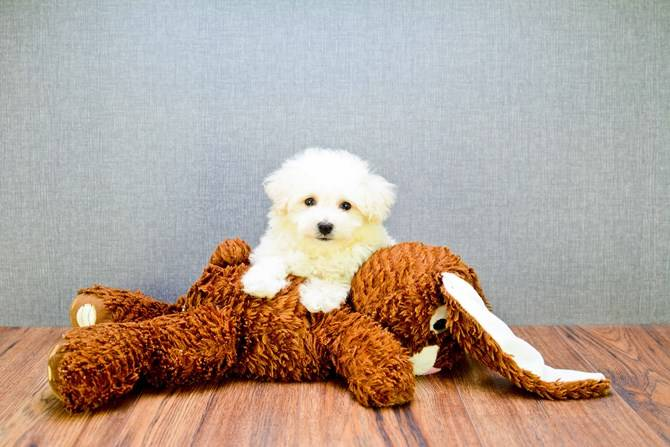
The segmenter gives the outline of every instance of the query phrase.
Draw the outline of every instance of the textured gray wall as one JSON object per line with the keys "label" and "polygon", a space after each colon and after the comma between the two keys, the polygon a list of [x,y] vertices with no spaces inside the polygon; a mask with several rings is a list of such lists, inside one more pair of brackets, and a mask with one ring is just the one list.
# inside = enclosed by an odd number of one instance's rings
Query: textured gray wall
{"label": "textured gray wall", "polygon": [[286,157],[309,144],[346,148],[366,157],[399,187],[399,201],[388,224],[395,238],[450,245],[476,267],[499,314],[516,324],[580,322],[670,322],[670,172],[670,2],[662,1],[405,2],[243,2],[239,4],[206,2],[66,1],[40,2],[0,1],[0,308],[0,325],[65,325],[68,304],[76,289],[94,282],[135,289],[174,300],[196,277],[218,240],[237,235],[255,244],[262,232],[267,204],[260,180]]}

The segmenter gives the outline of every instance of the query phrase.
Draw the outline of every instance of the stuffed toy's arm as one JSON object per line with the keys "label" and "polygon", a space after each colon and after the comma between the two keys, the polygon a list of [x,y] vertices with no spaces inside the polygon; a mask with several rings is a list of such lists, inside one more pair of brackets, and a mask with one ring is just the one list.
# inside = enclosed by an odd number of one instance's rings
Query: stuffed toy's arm
{"label": "stuffed toy's arm", "polygon": [[412,364],[406,351],[392,334],[388,332],[367,316],[345,309],[339,309],[322,315],[322,319],[315,325],[315,333],[320,343],[324,346],[337,373],[347,381],[349,389],[360,403],[366,406],[379,407],[403,404],[409,402],[413,396],[415,383]]}
{"label": "stuffed toy's arm", "polygon": [[475,289],[467,282],[454,273],[443,273],[441,278],[443,291],[447,308],[447,326],[457,341],[470,356],[512,381],[515,385],[549,399],[574,399],[598,397],[608,394],[610,389],[610,382],[600,373],[558,369],[546,365],[542,356],[533,346],[516,336],[508,326],[488,309]]}
{"label": "stuffed toy's arm", "polygon": [[71,323],[73,327],[85,327],[100,323],[141,321],[179,311],[180,307],[159,301],[138,291],[132,291],[96,285],[89,288],[79,290],[78,295],[73,299],[69,313]]}
{"label": "stuffed toy's arm", "polygon": [[[124,322],[141,321],[177,312],[183,310],[181,306],[163,302],[137,291],[132,291],[95,285],[91,287],[79,290],[70,307],[70,319],[73,327],[85,327],[100,323],[115,322],[119,323]],[[221,242],[210,256],[209,263],[220,267],[249,263],[250,247],[243,241],[239,239],[229,239]]]}

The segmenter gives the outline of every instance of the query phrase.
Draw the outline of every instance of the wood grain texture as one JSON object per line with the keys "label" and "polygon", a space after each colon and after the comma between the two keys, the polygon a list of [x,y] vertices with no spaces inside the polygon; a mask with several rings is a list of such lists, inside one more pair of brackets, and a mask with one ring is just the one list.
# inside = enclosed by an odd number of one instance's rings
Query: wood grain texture
{"label": "wood grain texture", "polygon": [[665,336],[663,329],[657,330],[651,327],[603,327],[597,328],[563,327],[558,330],[568,339],[574,349],[589,353],[589,362],[597,366],[607,375],[619,379],[613,382],[613,386],[619,396],[638,413],[640,417],[662,437],[666,443],[670,444],[670,342]]}
{"label": "wood grain texture", "polygon": [[143,389],[103,411],[92,414],[69,415],[50,392],[46,382],[46,357],[63,329],[31,328],[0,328],[0,372],[4,385],[0,389],[0,445],[159,445],[163,446],[180,445],[467,445],[667,445],[670,441],[670,326],[643,327],[527,327],[514,329],[518,334],[532,342],[553,366],[602,371],[612,379],[615,391],[611,397],[595,400],[558,402],[541,400],[514,388],[503,379],[474,364],[463,364],[449,375],[419,378],[414,402],[406,407],[378,410],[366,409],[357,404],[340,384],[335,382],[286,384],[233,381],[219,385],[167,391]]}

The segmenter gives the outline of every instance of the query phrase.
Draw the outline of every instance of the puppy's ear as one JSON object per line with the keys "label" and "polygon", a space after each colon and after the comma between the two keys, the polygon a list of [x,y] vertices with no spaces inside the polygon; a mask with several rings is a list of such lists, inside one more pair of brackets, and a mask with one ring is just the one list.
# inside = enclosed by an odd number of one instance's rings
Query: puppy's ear
{"label": "puppy's ear", "polygon": [[372,223],[381,223],[389,216],[391,208],[395,202],[395,186],[382,177],[372,174],[365,182],[361,196],[357,204],[362,213],[367,216],[368,220]]}
{"label": "puppy's ear", "polygon": [[280,169],[270,174],[264,181],[263,186],[266,194],[272,202],[272,210],[279,212],[286,212],[290,201],[291,180],[283,169]]}

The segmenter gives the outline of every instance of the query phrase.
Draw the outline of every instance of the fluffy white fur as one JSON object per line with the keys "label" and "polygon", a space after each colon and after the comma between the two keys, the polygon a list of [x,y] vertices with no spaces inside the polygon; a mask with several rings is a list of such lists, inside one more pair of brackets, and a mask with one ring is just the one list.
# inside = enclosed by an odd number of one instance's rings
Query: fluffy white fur
{"label": "fluffy white fur", "polygon": [[[265,180],[264,188],[272,202],[267,229],[251,256],[251,267],[242,279],[244,291],[256,297],[271,298],[287,284],[286,276],[292,274],[308,278],[300,287],[301,302],[310,312],[327,312],[337,308],[345,302],[353,275],[364,261],[376,250],[393,243],[383,224],[395,200],[394,186],[381,177],[370,172],[366,162],[347,151],[311,148],[288,160]],[[318,223],[333,224],[332,232],[326,235],[319,232]],[[304,201],[311,197],[315,203],[309,207]],[[341,207],[345,201],[352,205],[347,211]]]}

